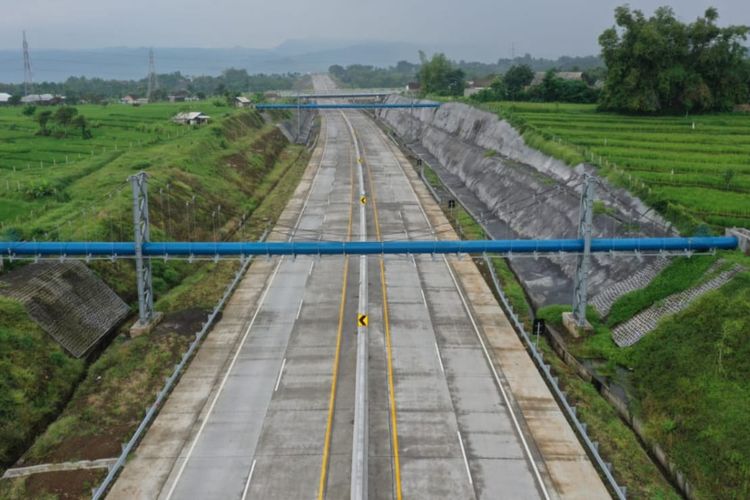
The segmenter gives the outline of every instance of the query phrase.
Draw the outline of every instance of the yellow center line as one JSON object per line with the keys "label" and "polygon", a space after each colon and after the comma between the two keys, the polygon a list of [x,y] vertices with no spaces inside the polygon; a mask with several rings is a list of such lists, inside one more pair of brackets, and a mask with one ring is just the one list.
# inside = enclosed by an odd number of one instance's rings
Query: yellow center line
{"label": "yellow center line", "polygon": [[[333,418],[335,408],[335,404],[340,355],[343,331],[349,263],[349,257],[345,257],[339,313],[336,344],[332,375],[331,389],[329,399],[329,403],[322,461],[317,499],[323,500],[325,496],[328,469],[330,453]],[[354,196],[354,169],[353,162],[350,161],[350,183],[351,187],[350,200],[350,208],[347,232],[347,239],[351,239],[353,218]]]}
{"label": "yellow center line", "polygon": [[[397,423],[397,413],[395,401],[391,335],[385,271],[384,258],[381,254],[379,261],[381,289],[383,304],[383,322],[384,326],[387,364],[387,372],[389,395],[389,405],[391,422],[394,477],[397,500],[402,500],[402,492]],[[364,166],[366,167],[370,198],[374,216],[377,241],[382,241],[376,197],[375,186],[373,181],[369,163],[365,161]],[[362,146],[363,158],[366,155],[363,142]]]}

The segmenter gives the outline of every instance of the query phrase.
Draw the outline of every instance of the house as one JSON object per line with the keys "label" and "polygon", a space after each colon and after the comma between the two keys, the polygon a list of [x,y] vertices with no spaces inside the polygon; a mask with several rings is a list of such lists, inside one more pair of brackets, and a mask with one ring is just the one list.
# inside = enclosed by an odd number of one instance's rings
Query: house
{"label": "house", "polygon": [[250,107],[252,105],[252,101],[249,99],[243,96],[239,96],[235,97],[234,102],[235,107],[242,108]]}
{"label": "house", "polygon": [[138,106],[147,104],[149,103],[149,99],[147,98],[137,98],[133,103],[134,106]]}
{"label": "house", "polygon": [[173,94],[168,96],[168,100],[171,102],[185,102],[188,98],[190,94],[188,91],[183,89],[184,90],[179,90],[177,91]]}
{"label": "house", "polygon": [[410,82],[406,84],[405,90],[408,92],[417,92],[421,90],[421,84],[418,82]]}
{"label": "house", "polygon": [[[583,72],[555,72],[555,76],[563,80],[572,81],[583,81]],[[545,72],[536,72],[532,81],[528,87],[533,87],[541,84],[543,81],[547,73]]]}
{"label": "house", "polygon": [[120,99],[120,103],[128,105],[132,105],[136,102],[137,98],[135,96],[131,95],[126,95]]}
{"label": "house", "polygon": [[0,105],[5,105],[9,104],[12,95],[7,93],[1,92],[0,93]]}
{"label": "house", "polygon": [[65,96],[49,94],[30,94],[21,98],[21,102],[24,104],[53,105],[64,103],[65,99]]}
{"label": "house", "polygon": [[179,124],[186,125],[199,125],[207,123],[210,119],[210,117],[201,112],[183,112],[179,113],[172,118],[172,122]]}
{"label": "house", "polygon": [[486,89],[488,87],[477,87],[473,86],[475,87],[468,87],[464,89],[464,97],[469,97],[478,93],[481,91]]}

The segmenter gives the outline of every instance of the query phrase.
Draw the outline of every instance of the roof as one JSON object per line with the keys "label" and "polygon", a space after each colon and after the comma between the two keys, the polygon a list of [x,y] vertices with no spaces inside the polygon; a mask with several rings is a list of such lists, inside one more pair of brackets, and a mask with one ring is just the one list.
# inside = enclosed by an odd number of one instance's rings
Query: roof
{"label": "roof", "polygon": [[[571,81],[583,81],[583,72],[555,72],[555,76],[561,79]],[[535,86],[541,84],[545,77],[548,72],[536,72],[530,86]]]}
{"label": "roof", "polygon": [[30,102],[50,101],[56,99],[64,99],[64,96],[55,95],[47,93],[45,94],[30,94],[21,98],[21,101],[25,103]]}
{"label": "roof", "polygon": [[204,118],[210,118],[202,112],[181,112],[174,116],[172,120],[193,120],[199,118],[199,117]]}
{"label": "roof", "polygon": [[244,104],[247,104],[251,103],[251,100],[247,98],[242,96],[239,96],[234,99],[237,101]]}
{"label": "roof", "polygon": [[1,94],[0,92],[0,102],[7,102],[13,96],[10,94],[2,92]]}

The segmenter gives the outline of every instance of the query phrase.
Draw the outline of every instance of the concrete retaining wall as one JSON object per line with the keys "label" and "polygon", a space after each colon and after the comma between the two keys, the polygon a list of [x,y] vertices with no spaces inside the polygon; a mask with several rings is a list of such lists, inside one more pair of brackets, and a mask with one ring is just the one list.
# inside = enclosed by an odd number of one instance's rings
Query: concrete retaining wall
{"label": "concrete retaining wall", "polygon": [[[583,164],[572,167],[527,146],[521,136],[510,124],[493,114],[459,103],[447,103],[436,109],[386,109],[378,111],[378,117],[410,147],[424,153],[427,161],[440,174],[441,169],[460,180],[467,193],[481,204],[483,213],[498,219],[506,227],[491,234],[492,238],[567,238],[576,236],[583,173],[596,174],[593,167]],[[601,200],[607,209],[594,216],[594,236],[658,236],[675,233],[669,224],[627,191],[616,188],[601,180],[602,186],[597,186],[597,199]],[[554,257],[537,260],[517,259],[511,263],[526,288],[535,306],[571,301],[575,258]],[[613,258],[598,254],[593,260],[590,276],[590,293],[591,297],[636,274],[645,265],[653,264],[654,258]],[[387,102],[406,101],[402,96],[391,96]],[[645,281],[631,284],[636,287],[645,286]]]}

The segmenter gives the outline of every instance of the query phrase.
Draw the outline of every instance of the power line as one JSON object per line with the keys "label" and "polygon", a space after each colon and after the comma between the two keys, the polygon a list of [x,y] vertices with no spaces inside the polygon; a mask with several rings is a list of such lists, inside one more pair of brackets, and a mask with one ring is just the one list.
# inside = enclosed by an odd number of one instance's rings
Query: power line
{"label": "power line", "polygon": [[28,96],[32,91],[32,72],[29,52],[28,43],[26,38],[25,29],[22,33],[23,41],[23,49],[24,71],[24,87],[25,95]]}
{"label": "power line", "polygon": [[149,51],[149,69],[148,82],[147,99],[151,102],[152,93],[158,89],[158,81],[156,73],[155,65],[153,47]]}

